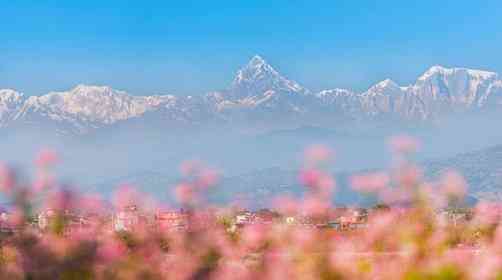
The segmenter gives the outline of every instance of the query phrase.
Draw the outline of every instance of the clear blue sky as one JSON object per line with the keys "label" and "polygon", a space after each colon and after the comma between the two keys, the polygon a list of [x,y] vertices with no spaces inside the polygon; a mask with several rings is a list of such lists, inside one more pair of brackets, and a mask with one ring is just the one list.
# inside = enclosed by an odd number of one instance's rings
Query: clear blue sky
{"label": "clear blue sky", "polygon": [[232,80],[236,70],[255,54],[262,55],[283,74],[314,90],[325,88],[342,87],[360,90],[379,80],[390,77],[402,84],[409,84],[430,65],[463,66],[502,72],[502,4],[500,0],[466,1],[462,0],[380,1],[335,0],[321,1],[270,0],[226,1],[177,1],[171,0],[151,1],[103,0],[67,1],[8,0],[0,2],[0,88],[14,88],[29,94],[42,94],[50,90],[68,89],[78,83],[105,84],[139,94],[163,93],[195,94],[223,88]]}

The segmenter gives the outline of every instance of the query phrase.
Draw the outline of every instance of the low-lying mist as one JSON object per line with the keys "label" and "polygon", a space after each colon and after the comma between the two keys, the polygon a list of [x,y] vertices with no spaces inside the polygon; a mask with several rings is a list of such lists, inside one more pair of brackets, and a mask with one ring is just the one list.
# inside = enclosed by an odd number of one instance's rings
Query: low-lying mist
{"label": "low-lying mist", "polygon": [[[460,153],[481,149],[502,143],[502,130],[498,129],[500,121],[496,116],[486,115],[480,116],[469,116],[445,118],[438,122],[408,125],[385,122],[334,124],[330,127],[303,126],[293,129],[277,129],[255,133],[244,133],[230,126],[223,128],[181,128],[171,129],[164,127],[119,127],[106,131],[98,131],[92,134],[79,136],[70,136],[60,135],[53,131],[40,129],[8,130],[2,132],[0,143],[1,160],[29,174],[33,171],[33,156],[42,149],[50,149],[58,153],[61,161],[56,171],[58,176],[62,181],[71,183],[84,190],[98,191],[107,194],[120,183],[138,184],[138,187],[167,197],[170,182],[175,182],[179,176],[179,164],[187,160],[200,160],[219,171],[223,177],[232,177],[267,168],[276,167],[286,170],[296,170],[301,166],[302,153],[306,147],[315,144],[323,144],[335,151],[335,161],[332,167],[333,172],[344,172],[361,170],[372,168],[387,168],[390,163],[390,154],[387,141],[391,135],[407,134],[416,138],[421,142],[421,148],[415,159],[419,162],[434,159],[447,158]],[[150,184],[149,179],[156,182]],[[159,189],[165,183],[165,187]]]}

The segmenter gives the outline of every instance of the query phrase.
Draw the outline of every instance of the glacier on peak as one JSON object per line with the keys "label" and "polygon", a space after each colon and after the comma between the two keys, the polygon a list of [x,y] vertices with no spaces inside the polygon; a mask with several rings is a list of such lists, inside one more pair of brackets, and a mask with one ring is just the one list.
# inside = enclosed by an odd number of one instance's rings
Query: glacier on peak
{"label": "glacier on peak", "polygon": [[21,107],[25,100],[24,94],[11,89],[0,89],[0,127],[2,127],[10,121]]}
{"label": "glacier on peak", "polygon": [[498,78],[498,74],[494,72],[464,68],[459,67],[449,68],[444,67],[439,65],[435,65],[430,68],[423,74],[418,78],[419,81],[423,81],[431,78],[438,75],[445,76],[453,76],[460,75],[469,76],[473,78],[483,80],[496,79]]}
{"label": "glacier on peak", "polygon": [[256,55],[250,60],[246,66],[239,70],[230,87],[226,92],[228,98],[238,99],[243,98],[247,98],[251,96],[257,96],[264,95],[267,91],[272,90],[279,93],[307,93],[308,91],[297,83],[282,76],[269,64],[260,56]]}

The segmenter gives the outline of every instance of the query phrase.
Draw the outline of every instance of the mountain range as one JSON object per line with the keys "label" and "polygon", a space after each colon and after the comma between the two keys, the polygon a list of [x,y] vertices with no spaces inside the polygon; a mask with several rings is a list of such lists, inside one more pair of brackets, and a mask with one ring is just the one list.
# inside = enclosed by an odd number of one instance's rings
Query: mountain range
{"label": "mountain range", "polygon": [[194,96],[157,95],[139,96],[105,86],[79,85],[69,91],[53,92],[40,96],[29,96],[10,89],[0,90],[0,128],[8,128],[42,126],[49,126],[63,133],[76,134],[86,134],[102,128],[130,122],[141,123],[156,123],[168,126],[202,126],[212,124],[239,124],[243,122],[257,126],[268,126],[274,124],[280,127],[291,125],[325,125],[332,126],[338,122],[370,120],[425,121],[437,119],[444,115],[460,113],[489,111],[496,112],[502,108],[502,79],[497,73],[463,68],[446,68],[439,66],[432,67],[419,77],[413,85],[401,86],[389,79],[380,82],[361,93],[345,89],[331,89],[313,92],[297,83],[284,77],[259,56],[255,56],[239,71],[229,87],[225,90]]}

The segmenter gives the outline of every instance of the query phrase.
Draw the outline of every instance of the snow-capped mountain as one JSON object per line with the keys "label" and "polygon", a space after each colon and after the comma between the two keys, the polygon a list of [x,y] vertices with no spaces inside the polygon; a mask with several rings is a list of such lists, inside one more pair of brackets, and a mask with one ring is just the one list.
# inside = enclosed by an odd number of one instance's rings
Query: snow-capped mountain
{"label": "snow-capped mountain", "polygon": [[378,83],[370,88],[365,92],[361,94],[362,111],[369,116],[378,117],[388,117],[410,119],[425,119],[424,106],[420,99],[410,87],[402,87],[398,85],[393,81],[389,79],[383,81]]}
{"label": "snow-capped mountain", "polygon": [[69,91],[61,92],[52,92],[42,96],[32,96],[27,99],[19,109],[11,121],[15,124],[38,124],[51,122],[70,127],[78,132],[85,132],[90,129],[112,124],[121,121],[130,119],[142,115],[148,111],[154,110],[163,106],[168,106],[177,100],[173,95],[135,96],[130,95],[125,92],[117,90],[104,86],[97,86],[79,85]]}
{"label": "snow-capped mountain", "polygon": [[137,121],[190,125],[208,122],[256,121],[268,124],[277,121],[289,122],[292,126],[296,122],[303,125],[322,119],[324,123],[334,120],[368,119],[411,120],[425,120],[434,119],[450,113],[460,113],[469,111],[502,110],[502,81],[497,73],[461,68],[446,68],[439,66],[434,66],[421,75],[414,84],[403,87],[389,79],[380,82],[360,94],[346,89],[332,89],[314,93],[280,74],[260,56],[254,56],[237,74],[230,86],[225,90],[202,95],[188,97],[167,95],[138,96],[104,86],[79,85],[69,91],[48,93],[47,95],[26,97],[22,94],[12,90],[0,90],[0,127],[49,124],[61,130],[82,133],[133,119]]}
{"label": "snow-capped mountain", "polygon": [[487,100],[494,98],[500,98],[493,95],[498,93],[493,91],[493,87],[500,83],[497,73],[461,68],[446,68],[439,66],[434,66],[424,73],[417,81],[412,90],[416,95],[424,104],[427,115],[431,116],[451,111],[463,111],[471,109],[478,109],[485,106]]}
{"label": "snow-capped mountain", "polygon": [[362,115],[363,111],[361,105],[362,100],[361,95],[355,93],[349,90],[336,88],[338,89],[324,90],[315,94],[315,96],[317,103],[318,111],[323,112],[329,114],[341,114],[355,118]]}
{"label": "snow-capped mountain", "polygon": [[307,112],[312,109],[313,95],[306,89],[297,83],[286,78],[280,74],[260,56],[254,56],[246,66],[238,71],[236,76],[228,89],[215,93],[208,94],[208,98],[215,101],[215,105],[219,112],[228,119],[260,120],[267,119],[282,119],[305,114]]}
{"label": "snow-capped mountain", "polygon": [[23,94],[10,89],[0,89],[0,127],[2,127],[8,123],[14,116],[14,115],[18,113],[23,104],[25,99]]}
{"label": "snow-capped mountain", "polygon": [[237,75],[228,90],[227,98],[230,99],[244,100],[252,98],[262,97],[265,93],[270,92],[290,94],[307,94],[309,91],[301,86],[297,83],[282,76],[260,56],[254,56],[246,66],[237,72]]}

